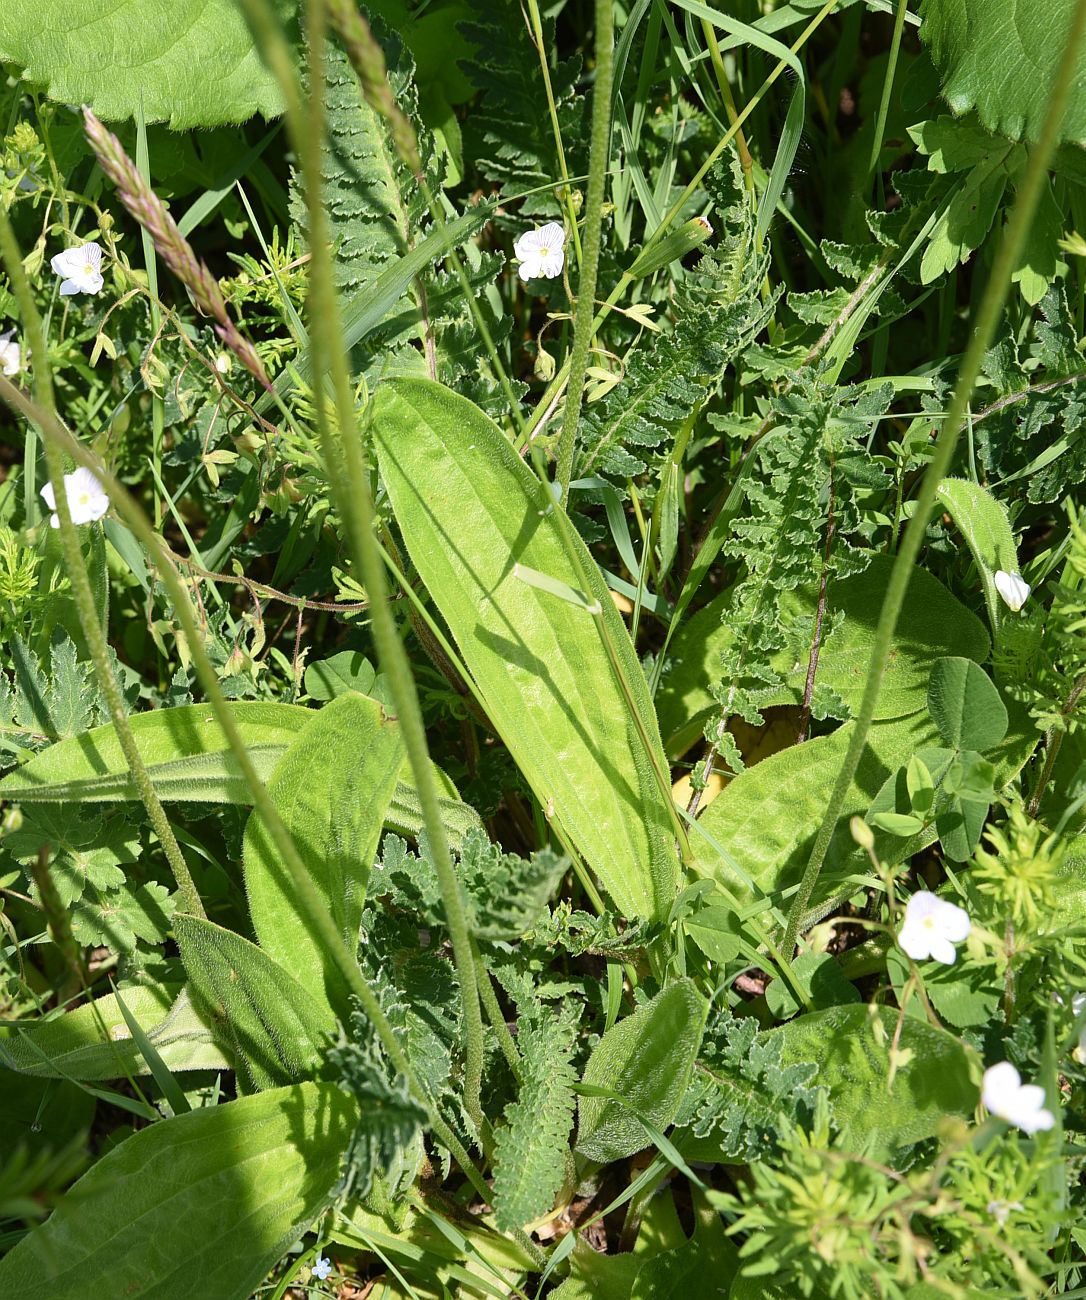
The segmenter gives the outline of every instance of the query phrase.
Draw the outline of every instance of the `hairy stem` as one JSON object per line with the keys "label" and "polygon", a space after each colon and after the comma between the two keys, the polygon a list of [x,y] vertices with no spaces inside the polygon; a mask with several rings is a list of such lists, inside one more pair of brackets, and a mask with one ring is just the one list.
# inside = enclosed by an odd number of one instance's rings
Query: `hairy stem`
{"label": "hairy stem", "polygon": [[922,544],[940,481],[948,472],[973,389],[986,352],[997,328],[1012,271],[1035,212],[1071,89],[1075,62],[1086,26],[1086,0],[1077,0],[1059,67],[1052,85],[1041,135],[1030,156],[1028,167],[985,288],[948,410],[937,440],[934,455],[922,482],[915,509],[897,555],[882,607],[867,673],[864,694],[846,753],[788,918],[783,945],[786,955],[794,951],[800,927],[823,866],[841,808],[864,749],[891,649],[891,642],[912,570]]}
{"label": "hairy stem", "polygon": [[613,0],[595,0],[595,40],[596,74],[593,95],[588,181],[585,211],[583,247],[574,322],[574,336],[570,359],[569,380],[558,452],[557,481],[561,484],[563,503],[568,494],[594,320],[596,288],[601,240],[602,210],[607,177],[614,46]]}

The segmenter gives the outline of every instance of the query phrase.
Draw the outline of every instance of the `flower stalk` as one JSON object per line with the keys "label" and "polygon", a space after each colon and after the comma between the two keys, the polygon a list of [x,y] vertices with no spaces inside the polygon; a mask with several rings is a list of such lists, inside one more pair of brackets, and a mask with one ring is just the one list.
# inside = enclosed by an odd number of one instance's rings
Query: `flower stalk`
{"label": "flower stalk", "polygon": [[123,204],[151,237],[160,256],[190,292],[197,307],[214,321],[215,332],[263,387],[270,391],[272,386],[261,361],[253,346],[241,335],[229,314],[217,280],[184,237],[163,203],[146,182],[116,136],[109,131],[88,107],[83,110],[86,137],[104,172],[113,183]]}

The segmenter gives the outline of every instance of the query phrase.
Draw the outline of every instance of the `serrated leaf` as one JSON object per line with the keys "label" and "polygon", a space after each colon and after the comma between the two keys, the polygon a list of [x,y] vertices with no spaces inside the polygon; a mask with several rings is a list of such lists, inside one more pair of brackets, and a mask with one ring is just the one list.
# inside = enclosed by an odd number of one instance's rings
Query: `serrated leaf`
{"label": "serrated leaf", "polygon": [[525,1073],[516,1101],[505,1108],[506,1125],[496,1133],[494,1187],[496,1224],[501,1231],[512,1231],[549,1213],[564,1176],[569,1155],[568,1143],[575,1111],[574,1085],[577,1080],[571,1064],[574,1042],[570,1019],[545,1013],[538,1024],[525,1024],[517,1039]]}
{"label": "serrated leaf", "polygon": [[[957,115],[975,108],[983,126],[1013,139],[1037,140],[1070,25],[1075,0],[1047,0],[1041,11],[1032,0],[924,0],[921,6],[921,39],[927,44],[940,77],[943,96]],[[1066,110],[1058,139],[1086,145],[1086,48],[1079,55]]]}
{"label": "serrated leaf", "polygon": [[73,1187],[45,1224],[31,1231],[0,1262],[0,1293],[28,1300],[81,1300],[89,1294],[124,1296],[129,1300],[191,1300],[191,1296],[248,1296],[329,1202],[339,1177],[340,1161],[357,1113],[352,1101],[334,1084],[304,1083],[192,1112],[138,1131],[105,1155]]}
{"label": "serrated leaf", "polygon": [[661,1131],[673,1122],[685,1092],[701,1040],[708,1006],[689,978],[672,983],[649,1002],[619,1022],[603,1036],[591,1055],[583,1077],[584,1084],[608,1089],[621,1100],[586,1095],[579,1098],[577,1152],[602,1164],[631,1155],[648,1145],[651,1140],[637,1113]]}
{"label": "serrated leaf", "polygon": [[[135,0],[89,8],[82,0],[6,0],[0,40],[0,57],[25,67],[26,78],[44,86],[51,97],[64,103],[90,105],[103,120],[125,119],[142,113],[146,122],[168,121],[173,129],[244,121],[258,112],[271,119],[282,112],[282,97],[275,77],[263,63],[240,8],[231,0],[174,0],[167,6],[154,6]],[[293,22],[297,8],[296,0],[273,0],[282,21]]]}

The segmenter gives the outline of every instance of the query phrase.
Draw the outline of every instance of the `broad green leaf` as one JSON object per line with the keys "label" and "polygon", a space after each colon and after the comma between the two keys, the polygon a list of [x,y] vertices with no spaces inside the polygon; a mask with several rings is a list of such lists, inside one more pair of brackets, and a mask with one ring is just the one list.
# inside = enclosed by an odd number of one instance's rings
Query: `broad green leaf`
{"label": "broad green leaf", "polygon": [[626,1102],[589,1095],[580,1097],[577,1151],[584,1157],[603,1163],[627,1157],[649,1145],[650,1139],[637,1114],[643,1116],[660,1131],[672,1123],[688,1084],[704,1028],[708,1005],[688,978],[672,984],[605,1033],[589,1058],[582,1083],[608,1089]]}
{"label": "broad green leaf", "polygon": [[[952,517],[957,528],[968,545],[979,572],[992,627],[998,629],[1002,610],[994,585],[994,574],[1001,570],[1010,574],[1018,574],[1018,558],[1007,510],[985,487],[966,480],[948,478],[941,482],[937,491],[939,502]],[[987,656],[955,651],[982,662]]]}
{"label": "broad green leaf", "polygon": [[223,1021],[236,1047],[238,1068],[249,1090],[260,1090],[295,1082],[318,1072],[326,1039],[335,1032],[336,1021],[325,997],[311,997],[302,984],[265,952],[241,936],[201,918],[178,914],[173,925],[185,970],[197,999],[209,1015]]}
{"label": "broad green leaf", "polygon": [[[267,788],[309,874],[350,952],[355,952],[368,880],[389,804],[405,756],[398,726],[373,699],[349,691],[323,708],[282,758]],[[256,810],[246,826],[244,849],[245,882],[254,930],[263,950],[293,976],[317,1002],[341,1007],[342,978],[332,958],[297,903],[294,887],[274,840]]]}
{"label": "broad green leaf", "polygon": [[[702,815],[691,834],[695,872],[722,882],[733,896],[745,901],[760,892],[776,892],[798,883],[851,736],[851,721],[828,736],[816,738],[768,757],[732,780]],[[841,892],[833,876],[857,868],[857,850],[847,827],[851,816],[864,814],[888,777],[904,765],[917,748],[934,743],[937,735],[925,711],[903,718],[875,723],[843,804],[814,903]]]}
{"label": "broad green leaf", "polygon": [[945,207],[936,218],[921,261],[920,274],[922,284],[928,284],[966,261],[985,239],[994,221],[1009,178],[1008,169],[1016,161],[1013,148],[1007,144],[1002,154],[996,154],[973,168],[951,194]]}
{"label": "broad green leaf", "polygon": [[[466,399],[428,380],[402,379],[382,383],[375,396],[373,430],[380,468],[411,558],[453,634],[490,717],[549,817],[554,818],[602,881],[618,908],[627,916],[665,916],[675,891],[677,868],[670,809],[652,768],[667,773],[655,718],[637,657],[596,565],[546,488],[530,471],[494,423]],[[517,562],[588,594],[602,611],[596,616],[515,578]]]}
{"label": "broad green leaf", "polygon": [[[73,1010],[23,1024],[0,1027],[0,1065],[28,1075],[94,1081],[148,1073],[148,1067],[133,1041],[115,997],[110,994]],[[125,1004],[138,1021],[170,1071],[233,1069],[233,1058],[210,1024],[199,1016],[185,987],[138,985],[123,989]]]}
{"label": "broad green leaf", "polygon": [[1006,737],[1008,726],[1008,713],[997,688],[984,671],[974,661],[961,657],[943,657],[936,660],[932,669],[928,692],[928,709],[945,743],[956,750],[972,749],[985,752],[994,748]]}
{"label": "broad green leaf", "polygon": [[[1045,0],[1041,7],[1033,0],[923,0],[921,38],[927,44],[940,77],[942,94],[956,115],[975,107],[984,127],[1013,139],[1037,140],[1074,10],[1075,0]],[[1086,48],[1079,55],[1071,94],[1058,139],[1086,145]]]}
{"label": "broad green leaf", "polygon": [[[829,954],[806,952],[797,957],[791,967],[796,979],[811,999],[814,1009],[819,1010],[834,1006],[858,1003],[861,997],[854,986],[847,980],[835,958]],[[787,981],[778,976],[769,983],[765,990],[766,1003],[774,1019],[780,1020],[793,1016],[801,1009]]]}
{"label": "broad green leaf", "polygon": [[327,658],[308,665],[304,677],[305,690],[311,698],[318,700],[331,700],[348,691],[369,695],[383,703],[388,702],[387,694],[374,689],[379,679],[375,667],[360,651],[341,651]]}
{"label": "broad green leaf", "polygon": [[[923,709],[932,659],[941,654],[959,654],[982,661],[988,654],[988,639],[982,624],[934,578],[921,569],[913,570],[894,638],[893,648],[876,705],[875,719],[899,717]],[[657,693],[656,703],[669,754],[676,756],[701,734],[704,720],[716,705],[709,688],[720,677],[720,655],[734,636],[726,618],[728,596],[719,597],[690,619],[671,644],[672,667]],[[893,559],[879,556],[862,573],[832,584],[827,595],[831,631],[820,649],[816,683],[832,689],[856,712],[865,686],[874,633]],[[807,671],[809,641],[776,656],[773,665],[786,681],[772,703],[801,703]],[[813,619],[818,593],[815,587],[781,594],[781,617]]]}
{"label": "broad green leaf", "polygon": [[[5,0],[0,37],[0,57],[23,66],[28,80],[43,85],[52,99],[74,104],[88,104],[106,121],[134,117],[141,109],[146,122],[168,121],[174,129],[243,121],[259,112],[269,118],[282,113],[282,99],[275,76],[266,68],[254,44],[240,7],[232,0],[173,0],[169,5],[150,5],[139,0],[87,5],[86,0]],[[282,20],[291,22],[297,10],[296,0],[273,0]]]}
{"label": "broad green leaf", "polygon": [[[191,705],[136,714],[129,718],[138,748],[162,801],[222,802],[249,806],[252,801],[250,791],[209,705]],[[139,797],[111,723],[52,746],[0,781],[0,798],[21,802],[107,802],[136,801]],[[288,704],[256,702],[231,702],[230,709],[258,774],[266,782],[289,746],[318,715],[316,710]],[[433,769],[441,794],[442,819],[451,843],[458,849],[469,829],[482,825],[476,812],[460,800],[452,781],[436,765]],[[388,828],[415,839],[422,826],[421,810],[406,760],[385,820]]]}
{"label": "broad green leaf", "polygon": [[829,1090],[835,1118],[847,1148],[878,1158],[934,1135],[944,1115],[970,1113],[977,1102],[978,1088],[971,1078],[967,1051],[955,1036],[909,1016],[903,1020],[898,1048],[909,1055],[901,1060],[890,1088],[888,1052],[898,1026],[899,1013],[892,1008],[851,1005],[810,1013],[768,1033],[767,1037],[780,1037],[784,1063],[815,1063],[818,1067],[817,1083]]}
{"label": "broad green leaf", "polygon": [[248,1297],[285,1252],[330,1202],[356,1115],[354,1103],[335,1085],[305,1083],[195,1111],[138,1131],[102,1158],[75,1184],[45,1224],[29,1233],[0,1263],[0,1294],[27,1300],[85,1300],[87,1296],[123,1297],[127,1300],[190,1300],[194,1297]]}

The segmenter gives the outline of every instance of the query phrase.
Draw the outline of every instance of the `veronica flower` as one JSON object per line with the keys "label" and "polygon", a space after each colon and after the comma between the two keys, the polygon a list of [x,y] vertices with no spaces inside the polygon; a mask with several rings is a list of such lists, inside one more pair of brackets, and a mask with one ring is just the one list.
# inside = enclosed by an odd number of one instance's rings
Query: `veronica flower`
{"label": "veronica flower", "polygon": [[514,252],[520,263],[518,274],[523,281],[544,276],[551,280],[560,275],[564,264],[564,253],[565,231],[560,224],[552,222],[526,232],[515,241]]}
{"label": "veronica flower", "polygon": [[920,890],[910,898],[906,907],[905,918],[898,935],[898,944],[914,961],[932,958],[944,964],[954,964],[956,957],[955,944],[962,942],[968,937],[971,927],[970,918],[964,909],[941,899],[929,891]]}
{"label": "veronica flower", "polygon": [[[104,489],[92,472],[84,467],[79,467],[73,472],[64,476],[64,488],[73,524],[78,525],[97,521],[105,515],[109,507],[109,498]],[[50,523],[52,528],[59,528],[60,521],[56,509],[54,483],[49,482],[39,492],[52,513]]]}
{"label": "veronica flower", "polygon": [[994,574],[994,584],[997,591],[1008,607],[1015,612],[1019,611],[1023,606],[1031,591],[1030,587],[1017,572],[1013,574],[1000,570]]}
{"label": "veronica flower", "polygon": [[89,242],[56,254],[51,260],[51,267],[56,274],[62,277],[60,292],[63,297],[80,293],[96,294],[102,289],[104,282],[100,270],[102,251],[97,243]]}
{"label": "veronica flower", "polygon": [[1044,1088],[1034,1084],[1022,1084],[1019,1072],[1010,1062],[1005,1061],[988,1068],[983,1075],[981,1098],[982,1104],[994,1115],[1030,1134],[1051,1129],[1055,1122],[1055,1117],[1044,1105],[1046,1098]]}
{"label": "veronica flower", "polygon": [[0,373],[9,378],[13,377],[20,371],[22,364],[22,355],[19,343],[13,339],[11,333],[0,336]]}
{"label": "veronica flower", "polygon": [[322,1281],[328,1278],[332,1270],[332,1265],[330,1260],[322,1256],[318,1255],[311,1267],[312,1275]]}

